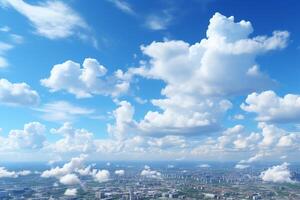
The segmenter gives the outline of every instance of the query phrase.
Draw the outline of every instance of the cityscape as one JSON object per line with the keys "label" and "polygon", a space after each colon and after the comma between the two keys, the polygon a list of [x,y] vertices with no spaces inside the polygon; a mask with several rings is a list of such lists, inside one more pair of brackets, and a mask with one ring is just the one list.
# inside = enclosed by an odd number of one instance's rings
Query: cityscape
{"label": "cityscape", "polygon": [[[0,179],[0,199],[91,199],[122,199],[127,200],[150,199],[212,199],[239,200],[248,199],[255,200],[262,199],[269,200],[300,199],[300,184],[295,182],[300,181],[300,174],[299,165],[291,166],[293,170],[291,176],[293,181],[289,183],[264,181],[261,176],[261,172],[268,167],[260,164],[244,169],[239,169],[235,167],[234,163],[210,163],[210,164],[198,162],[163,162],[147,162],[144,166],[142,162],[107,162],[93,163],[87,166],[87,167],[78,162],[76,168],[71,167],[64,173],[70,173],[66,176],[63,172],[71,162],[67,163],[56,169],[56,173],[61,175],[49,176],[49,170],[40,171],[48,166],[44,164],[32,164],[32,168],[36,171],[23,172],[15,176],[8,174]],[[97,166],[103,169],[95,172]],[[71,173],[74,177],[70,177]]]}

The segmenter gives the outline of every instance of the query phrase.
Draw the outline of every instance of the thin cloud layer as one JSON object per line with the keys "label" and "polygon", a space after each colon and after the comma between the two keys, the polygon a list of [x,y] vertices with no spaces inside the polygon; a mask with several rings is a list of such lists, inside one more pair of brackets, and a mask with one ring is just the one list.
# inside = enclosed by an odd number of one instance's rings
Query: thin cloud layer
{"label": "thin cloud layer", "polygon": [[72,9],[66,4],[62,2],[58,1],[48,1],[34,5],[35,4],[30,4],[22,0],[2,0],[0,3],[5,6],[14,8],[18,12],[26,17],[31,23],[31,24],[35,29],[36,34],[43,36],[50,39],[60,39],[79,34],[81,30],[87,30],[88,26],[84,20]]}

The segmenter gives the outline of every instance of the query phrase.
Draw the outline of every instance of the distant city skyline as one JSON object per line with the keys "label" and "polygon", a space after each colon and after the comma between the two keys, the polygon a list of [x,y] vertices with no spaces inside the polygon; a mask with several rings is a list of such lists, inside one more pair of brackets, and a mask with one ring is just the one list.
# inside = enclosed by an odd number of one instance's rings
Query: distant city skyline
{"label": "distant city skyline", "polygon": [[[87,1],[27,0],[0,0],[0,160],[12,162],[37,161],[53,163],[70,160],[82,156],[87,160],[134,160],[219,161],[223,162],[234,161],[237,169],[246,169],[258,162],[272,161],[279,164],[265,171],[266,176],[279,171],[288,172],[288,164],[299,162],[300,144],[300,65],[300,27],[298,22],[300,2],[295,0],[278,1],[254,0],[237,1],[233,0],[169,0],[147,1],[119,0]],[[282,179],[289,180],[290,174]]]}

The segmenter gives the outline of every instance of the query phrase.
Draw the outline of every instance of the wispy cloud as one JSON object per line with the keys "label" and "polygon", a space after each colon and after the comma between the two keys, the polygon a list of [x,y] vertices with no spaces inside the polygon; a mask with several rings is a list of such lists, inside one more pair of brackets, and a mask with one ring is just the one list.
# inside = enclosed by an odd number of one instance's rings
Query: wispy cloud
{"label": "wispy cloud", "polygon": [[88,29],[88,26],[84,20],[73,10],[69,6],[62,2],[58,1],[49,1],[35,5],[27,3],[22,0],[3,0],[1,3],[7,7],[11,7],[27,18],[35,29],[35,32],[39,35],[46,37],[50,39],[54,39],[65,38],[76,34],[79,29]]}
{"label": "wispy cloud", "polygon": [[173,18],[170,12],[171,11],[164,10],[162,14],[153,14],[149,15],[146,19],[146,27],[152,30],[163,30],[167,29],[167,28],[170,24]]}
{"label": "wispy cloud", "polygon": [[[8,66],[9,66],[9,62],[7,60],[4,56],[5,53],[10,50],[14,48],[16,44],[20,44],[23,43],[24,39],[22,35],[16,34],[12,32],[10,27],[6,26],[2,26],[4,27],[0,27],[0,32],[2,41],[3,39],[6,42],[0,41],[0,68],[4,68]],[[0,2],[1,4],[1,0]]]}
{"label": "wispy cloud", "polygon": [[112,3],[113,3],[115,7],[124,12],[128,14],[134,15],[136,14],[131,5],[127,2],[123,0],[107,0]]}
{"label": "wispy cloud", "polygon": [[40,108],[34,109],[36,110],[43,113],[42,118],[49,121],[57,121],[61,122],[70,121],[74,120],[77,117],[90,115],[90,114],[94,113],[94,110],[81,107],[77,106],[65,101],[57,101],[53,102],[47,103]]}
{"label": "wispy cloud", "polygon": [[[73,36],[77,37],[85,42],[91,43],[95,48],[98,48],[98,42],[92,34],[91,29],[82,17],[68,5],[65,3],[60,1],[52,0],[36,4],[30,4],[22,0],[2,0],[0,3],[2,7],[7,8],[13,8],[28,19],[35,30],[34,32],[38,35],[45,37],[49,39],[60,39],[67,38]],[[4,26],[3,31],[7,30]]]}
{"label": "wispy cloud", "polygon": [[4,27],[0,27],[0,31],[3,32],[9,32],[10,31],[10,27],[6,26],[2,26]]}
{"label": "wispy cloud", "polygon": [[10,44],[3,42],[0,41],[0,68],[4,68],[8,66],[9,65],[7,60],[2,55],[7,51],[13,48],[14,46]]}

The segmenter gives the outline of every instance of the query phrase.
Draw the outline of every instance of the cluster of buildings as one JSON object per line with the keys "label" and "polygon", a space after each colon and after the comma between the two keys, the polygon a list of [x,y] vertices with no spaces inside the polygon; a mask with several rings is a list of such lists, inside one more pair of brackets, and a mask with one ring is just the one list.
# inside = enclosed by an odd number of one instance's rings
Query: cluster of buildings
{"label": "cluster of buildings", "polygon": [[[76,195],[72,196],[66,196],[65,191],[71,186],[67,186],[57,183],[57,179],[44,179],[37,175],[33,175],[29,177],[5,178],[0,178],[0,200],[15,200],[24,199],[39,200],[48,199],[72,200],[83,199],[112,200],[119,199],[123,200],[178,199],[194,200],[199,199],[241,200],[300,200],[300,184],[295,184],[291,185],[287,184],[265,183],[258,178],[259,172],[243,170],[245,171],[208,168],[192,168],[188,169],[176,168],[169,169],[165,168],[157,168],[156,170],[161,172],[160,176],[153,178],[145,177],[140,175],[140,168],[129,168],[123,176],[112,176],[109,181],[101,183],[95,181],[89,177],[82,177],[83,185],[72,185],[71,188],[76,188]],[[297,171],[295,175],[298,176]]]}

